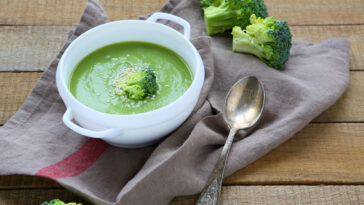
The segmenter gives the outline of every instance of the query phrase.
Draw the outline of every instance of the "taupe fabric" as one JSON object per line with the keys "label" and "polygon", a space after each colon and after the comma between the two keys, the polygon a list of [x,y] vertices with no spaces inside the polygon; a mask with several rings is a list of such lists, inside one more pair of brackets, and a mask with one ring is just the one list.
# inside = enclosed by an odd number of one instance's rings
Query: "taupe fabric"
{"label": "taupe fabric", "polygon": [[[256,127],[250,130],[239,132],[230,154],[225,173],[229,175],[256,160],[291,137],[337,100],[347,87],[349,78],[349,41],[345,39],[333,39],[317,44],[294,42],[291,51],[291,55],[284,71],[278,71],[268,67],[254,56],[231,52],[231,39],[227,37],[204,37],[204,26],[199,0],[170,0],[161,10],[184,18],[192,24],[192,41],[202,56],[205,65],[206,75],[203,90],[198,103],[193,113],[186,122],[159,144],[145,148],[131,150],[109,147],[92,166],[79,175],[57,179],[59,183],[97,204],[128,204],[137,205],[166,204],[175,196],[195,194],[201,190],[216,161],[228,132],[228,128],[220,113],[227,90],[239,79],[248,75],[255,75],[263,82],[266,92],[266,105],[262,119]],[[107,21],[106,15],[96,0],[89,0],[81,20],[75,31],[70,33],[68,42],[41,78],[21,109],[0,129],[0,174],[34,174],[42,168],[58,162],[71,154],[86,142],[87,138],[73,133],[62,124],[61,117],[65,109],[56,89],[55,74],[57,63],[64,50],[78,35],[92,27]]]}

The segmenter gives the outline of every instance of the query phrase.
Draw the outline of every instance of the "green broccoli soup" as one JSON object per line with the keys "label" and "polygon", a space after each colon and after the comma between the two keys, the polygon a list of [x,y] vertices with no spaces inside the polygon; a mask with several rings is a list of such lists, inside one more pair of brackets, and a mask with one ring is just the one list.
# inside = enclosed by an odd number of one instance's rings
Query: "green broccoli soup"
{"label": "green broccoli soup", "polygon": [[101,112],[113,114],[133,114],[146,112],[160,108],[174,101],[186,91],[192,83],[193,75],[190,69],[184,59],[174,52],[164,47],[154,44],[143,42],[122,42],[103,47],[93,52],[80,61],[71,75],[69,86],[71,93],[82,103],[89,107]]}

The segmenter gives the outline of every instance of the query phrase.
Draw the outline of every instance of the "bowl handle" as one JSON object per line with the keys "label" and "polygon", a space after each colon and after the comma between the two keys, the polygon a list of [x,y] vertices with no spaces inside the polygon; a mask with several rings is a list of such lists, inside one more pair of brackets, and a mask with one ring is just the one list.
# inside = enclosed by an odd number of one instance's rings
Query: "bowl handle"
{"label": "bowl handle", "polygon": [[100,131],[95,131],[86,129],[81,127],[77,125],[71,121],[74,117],[71,109],[69,108],[67,108],[67,109],[63,116],[63,121],[66,126],[75,132],[82,135],[94,138],[106,138],[106,137],[110,138],[119,136],[122,134],[122,130],[118,128],[111,128],[106,130]]}
{"label": "bowl handle", "polygon": [[171,14],[159,12],[157,12],[153,14],[146,20],[148,21],[155,22],[159,19],[164,19],[169,20],[175,22],[179,24],[183,27],[184,31],[183,33],[184,37],[188,40],[190,39],[191,32],[191,28],[189,23],[185,20],[177,16]]}

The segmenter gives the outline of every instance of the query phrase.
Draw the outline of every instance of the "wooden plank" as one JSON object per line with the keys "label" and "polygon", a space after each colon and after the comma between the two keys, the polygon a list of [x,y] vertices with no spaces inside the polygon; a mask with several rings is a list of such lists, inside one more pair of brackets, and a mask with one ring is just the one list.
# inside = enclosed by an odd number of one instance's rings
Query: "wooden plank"
{"label": "wooden plank", "polygon": [[[14,70],[19,71],[35,71],[44,70],[48,67],[49,63],[59,51],[62,47],[67,38],[68,32],[73,27],[69,26],[0,26],[0,44],[2,45],[0,48],[0,71],[10,71]],[[291,29],[295,40],[307,41],[317,43],[330,38],[339,37],[345,37],[351,40],[351,70],[364,70],[364,25],[358,26],[293,26]]]}
{"label": "wooden plank", "polygon": [[[262,185],[283,184],[305,184],[309,185],[314,184],[364,184],[364,123],[318,123],[314,124],[310,124],[294,137],[251,165],[237,172],[224,180],[224,185],[247,185],[258,184]],[[47,180],[37,179],[33,180],[28,177],[22,179],[16,179],[16,176],[5,176],[0,178],[0,189],[4,189],[18,187],[33,188],[58,187]]]}
{"label": "wooden plank", "polygon": [[0,25],[75,25],[80,18],[86,1],[72,0],[59,1],[43,0],[2,0],[0,3]]}
{"label": "wooden plank", "polygon": [[51,61],[57,54],[67,39],[68,32],[72,29],[72,27],[62,26],[0,26],[0,42],[2,46],[0,48],[0,71],[28,71],[45,70],[49,65]]}
{"label": "wooden plank", "polygon": [[45,201],[49,201],[53,199],[60,199],[66,202],[79,202],[85,205],[89,205],[90,203],[68,191],[62,188],[61,189],[36,189],[14,190],[0,190],[0,205],[39,205]]}
{"label": "wooden plank", "polygon": [[[270,16],[274,16],[280,19],[285,19],[292,25],[311,25],[356,24],[364,24],[364,1],[360,0],[348,0],[344,1],[340,0],[307,0],[303,1],[295,0],[266,0]],[[0,25],[75,25],[79,19],[85,5],[85,1],[71,0],[58,1],[54,2],[49,0],[4,0],[0,2]],[[164,5],[167,0],[100,0],[101,3],[111,20],[126,19],[134,19],[141,15],[146,15],[158,10]]]}
{"label": "wooden plank", "polygon": [[[7,0],[3,1],[0,1],[0,25],[76,25],[79,20],[85,6],[86,1],[72,0],[57,1],[43,0]],[[100,2],[105,9],[110,19],[110,20],[129,19],[135,19],[141,15],[145,15],[158,10],[163,6],[166,0],[136,0],[138,1],[130,0],[100,0]]]}
{"label": "wooden plank", "polygon": [[[364,204],[364,186],[223,186],[220,202],[221,205],[237,205],[274,204],[285,205],[292,204],[301,205],[306,204],[315,205],[338,204]],[[189,205],[193,204],[198,196],[191,196],[187,197],[178,197],[169,205]]]}
{"label": "wooden plank", "polygon": [[231,176],[225,179],[224,183],[227,185],[258,184],[364,184],[364,123],[354,123],[350,124],[342,123],[337,123],[323,124],[319,123],[317,124],[310,124],[294,137],[265,156],[244,169],[240,170]]}
{"label": "wooden plank", "polygon": [[[289,204],[295,204],[299,205],[304,204],[320,205],[327,204],[364,204],[364,186],[223,186],[220,204],[225,205],[237,204],[241,205],[248,204],[278,204],[282,205]],[[90,204],[65,189],[30,189],[26,190],[0,190],[0,205],[17,205],[21,204],[34,205],[38,205],[47,200],[58,198],[67,202],[81,202],[85,205]],[[169,205],[189,205],[193,204],[198,196],[188,196],[186,197],[179,197],[173,200]]]}
{"label": "wooden plank", "polygon": [[265,0],[268,10],[270,16],[274,16],[278,19],[287,20],[290,25],[327,25],[350,24],[364,24],[364,18],[364,1],[360,0],[310,0]]}
{"label": "wooden plank", "polygon": [[41,74],[40,72],[15,73],[6,72],[0,72],[0,124],[4,124],[21,106],[39,78]]}
{"label": "wooden plank", "polygon": [[[0,125],[6,122],[20,107],[41,75],[41,72],[21,72],[17,73],[7,72],[0,72]],[[351,78],[349,87],[345,94],[341,97],[335,105],[330,108],[316,119],[315,122],[364,122],[364,95],[361,94],[364,89],[364,72],[351,72]]]}
{"label": "wooden plank", "polygon": [[20,189],[41,188],[60,188],[61,186],[56,182],[50,179],[45,178],[41,177],[25,175],[0,175],[0,190],[5,189]]}
{"label": "wooden plank", "polygon": [[340,37],[349,39],[351,43],[350,56],[350,70],[364,70],[364,25],[340,25],[338,26],[295,26],[291,27],[292,34],[294,40],[305,41],[314,43],[318,43],[327,40],[331,38],[340,38]]}

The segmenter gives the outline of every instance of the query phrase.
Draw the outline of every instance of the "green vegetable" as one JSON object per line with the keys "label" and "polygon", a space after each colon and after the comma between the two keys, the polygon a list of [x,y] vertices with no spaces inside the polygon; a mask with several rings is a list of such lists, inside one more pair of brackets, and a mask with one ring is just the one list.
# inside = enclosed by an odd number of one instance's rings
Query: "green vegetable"
{"label": "green vegetable", "polygon": [[141,100],[148,96],[151,96],[156,93],[156,92],[158,88],[156,80],[156,77],[153,70],[149,68],[145,68],[140,72],[139,72],[132,74],[127,77],[122,81],[119,83],[121,91],[121,92],[117,94],[121,95],[125,94],[130,98],[136,100]]}
{"label": "green vegetable", "polygon": [[49,202],[46,201],[41,204],[42,205],[82,205],[82,203],[74,203],[76,202],[65,203],[62,201],[58,199],[54,199]]}
{"label": "green vegetable", "polygon": [[202,8],[204,12],[205,22],[208,35],[212,35],[217,33],[221,33],[227,30],[231,29],[235,26],[239,26],[245,28],[249,23],[249,17],[253,14],[259,17],[263,17],[264,18],[268,16],[267,9],[265,5],[264,0],[202,0],[201,2]]}
{"label": "green vegetable", "polygon": [[251,25],[247,26],[245,31],[238,27],[234,27],[232,31],[233,39],[233,51],[238,52],[242,52],[252,54],[258,57],[268,65],[274,68],[279,69],[283,69],[284,65],[288,60],[291,46],[291,42],[292,36],[288,25],[286,21],[279,21],[272,17],[262,18],[258,18],[253,14],[250,18]]}

